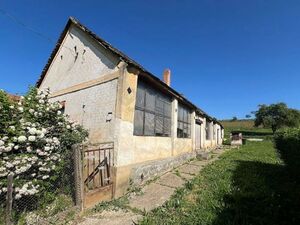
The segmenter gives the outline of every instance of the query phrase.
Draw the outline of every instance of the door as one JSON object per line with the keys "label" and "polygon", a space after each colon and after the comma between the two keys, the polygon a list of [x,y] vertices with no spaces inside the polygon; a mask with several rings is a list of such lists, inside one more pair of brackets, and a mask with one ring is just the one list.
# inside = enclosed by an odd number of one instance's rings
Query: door
{"label": "door", "polygon": [[113,143],[104,143],[96,147],[88,148],[84,150],[83,159],[83,183],[84,187],[83,204],[84,208],[90,208],[102,201],[111,200],[113,196],[113,181],[112,177],[113,159]]}
{"label": "door", "polygon": [[195,134],[196,138],[195,136],[195,146],[196,150],[199,150],[201,147],[201,124],[196,123],[195,130],[196,131]]}

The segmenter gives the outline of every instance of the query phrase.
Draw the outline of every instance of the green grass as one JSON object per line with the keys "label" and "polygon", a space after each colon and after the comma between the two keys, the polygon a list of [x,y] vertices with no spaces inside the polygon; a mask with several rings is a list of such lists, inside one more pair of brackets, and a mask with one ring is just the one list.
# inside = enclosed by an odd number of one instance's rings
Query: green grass
{"label": "green grass", "polygon": [[165,205],[147,214],[139,224],[182,224],[245,225],[256,225],[265,224],[276,225],[278,224],[283,225],[300,224],[300,187],[299,182],[289,175],[285,167],[277,155],[272,142],[268,141],[258,143],[250,143],[238,149],[228,151],[221,156],[219,160],[206,167],[190,182],[183,188],[178,190]]}

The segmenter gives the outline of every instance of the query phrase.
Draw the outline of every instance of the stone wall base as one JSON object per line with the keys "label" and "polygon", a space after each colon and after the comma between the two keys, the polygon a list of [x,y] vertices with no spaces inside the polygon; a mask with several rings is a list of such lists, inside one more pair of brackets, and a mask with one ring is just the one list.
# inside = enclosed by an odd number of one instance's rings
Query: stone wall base
{"label": "stone wall base", "polygon": [[185,153],[178,156],[166,158],[166,159],[150,161],[134,165],[131,170],[130,181],[131,179],[132,184],[137,185],[143,184],[145,181],[153,179],[154,177],[162,174],[173,168],[178,166],[191,159],[196,157],[196,152],[188,152],[190,153]]}

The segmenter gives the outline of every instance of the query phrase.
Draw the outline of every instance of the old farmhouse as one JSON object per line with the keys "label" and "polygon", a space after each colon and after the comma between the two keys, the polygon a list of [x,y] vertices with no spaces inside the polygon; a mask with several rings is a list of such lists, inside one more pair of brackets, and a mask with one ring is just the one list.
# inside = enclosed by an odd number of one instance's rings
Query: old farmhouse
{"label": "old farmhouse", "polygon": [[[124,194],[131,183],[139,184],[150,178],[195,156],[198,151],[204,151],[222,144],[224,132],[221,124],[196,106],[176,91],[170,87],[170,70],[164,70],[162,80],[152,74],[130,58],[93,33],[74,18],[70,18],[67,23],[50,58],[37,83],[37,87],[41,90],[50,88],[52,101],[61,101],[64,106],[64,113],[69,115],[71,119],[77,121],[89,130],[89,149],[96,149],[104,144],[109,144],[108,152],[94,152],[88,156],[83,166],[83,171],[85,194],[84,206],[88,207],[102,200],[120,196]],[[102,162],[109,157],[107,170]]]}

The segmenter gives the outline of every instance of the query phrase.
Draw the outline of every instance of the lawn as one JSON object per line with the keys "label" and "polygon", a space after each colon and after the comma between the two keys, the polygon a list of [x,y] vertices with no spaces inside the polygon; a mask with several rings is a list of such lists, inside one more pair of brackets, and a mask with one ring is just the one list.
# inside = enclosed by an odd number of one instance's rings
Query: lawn
{"label": "lawn", "polygon": [[139,224],[213,224],[254,225],[267,224],[276,225],[278,224],[283,225],[300,224],[300,187],[299,182],[289,175],[284,165],[278,157],[271,141],[266,141],[258,143],[249,143],[239,149],[230,150],[222,155],[219,160],[203,169],[196,177],[183,188],[179,189],[165,205],[147,214]]}

